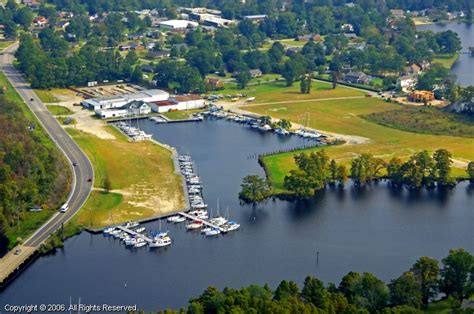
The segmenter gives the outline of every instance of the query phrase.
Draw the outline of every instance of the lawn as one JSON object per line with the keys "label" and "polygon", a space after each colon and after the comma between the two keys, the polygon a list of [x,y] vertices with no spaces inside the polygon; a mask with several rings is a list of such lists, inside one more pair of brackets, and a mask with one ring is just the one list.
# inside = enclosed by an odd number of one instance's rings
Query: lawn
{"label": "lawn", "polygon": [[[359,98],[343,100],[329,100],[289,104],[282,104],[251,106],[245,106],[246,110],[261,114],[268,114],[277,118],[284,118],[294,122],[303,122],[305,114],[309,115],[309,127],[342,134],[362,136],[371,140],[367,144],[331,146],[325,148],[330,157],[348,165],[353,157],[363,152],[368,152],[388,160],[395,155],[405,159],[414,152],[424,149],[431,151],[441,148],[445,148],[452,152],[454,158],[464,161],[474,160],[474,139],[449,136],[433,135],[414,133],[391,128],[367,121],[360,116],[372,113],[400,109],[399,105],[385,102],[375,98]],[[283,189],[283,180],[288,171],[295,168],[293,159],[294,153],[286,153],[264,157],[264,163],[269,177],[278,193]],[[456,169],[452,172],[458,176],[466,176],[464,169]]]}
{"label": "lawn", "polygon": [[453,65],[457,60],[459,57],[459,53],[455,53],[453,54],[437,54],[434,56],[433,63],[438,63],[449,69],[451,69]]}
{"label": "lawn", "polygon": [[[153,216],[180,209],[184,207],[184,199],[180,176],[174,173],[174,167],[170,151],[157,144],[148,141],[136,143],[129,142],[122,134],[109,125],[107,130],[116,136],[116,140],[104,140],[89,134],[81,132],[71,128],[67,129],[69,133],[86,153],[93,164],[95,175],[95,186],[98,190],[93,193],[75,219],[76,223],[84,226],[101,227],[109,225]],[[112,191],[108,193],[102,192],[106,178],[110,181]]]}
{"label": "lawn", "polygon": [[280,40],[281,44],[295,47],[302,47],[309,42],[307,41],[298,41],[294,39],[282,39],[284,40]]}
{"label": "lawn", "polygon": [[57,105],[46,105],[46,106],[53,116],[54,115],[58,116],[61,115],[69,115],[73,113],[69,108],[63,106]]}
{"label": "lawn", "polygon": [[[252,85],[242,90],[235,90],[236,92],[243,93],[256,98],[254,102],[257,104],[287,101],[293,101],[344,97],[363,97],[366,93],[362,91],[342,86],[337,86],[336,89],[332,89],[332,84],[320,81],[312,81],[311,93],[307,94],[301,94],[300,89],[299,82],[294,83],[293,86],[288,87],[284,81],[273,82],[263,83],[259,85]],[[225,94],[231,92],[227,89],[216,93]]]}
{"label": "lawn", "polygon": [[14,43],[14,41],[0,41],[0,51],[2,51]]}
{"label": "lawn", "polygon": [[190,118],[191,115],[202,111],[202,109],[194,109],[192,110],[172,111],[171,111],[163,113],[161,114],[172,120],[181,120]]}
{"label": "lawn", "polygon": [[56,103],[60,101],[57,98],[51,91],[47,90],[39,89],[35,89],[35,92],[42,102],[47,103]]}

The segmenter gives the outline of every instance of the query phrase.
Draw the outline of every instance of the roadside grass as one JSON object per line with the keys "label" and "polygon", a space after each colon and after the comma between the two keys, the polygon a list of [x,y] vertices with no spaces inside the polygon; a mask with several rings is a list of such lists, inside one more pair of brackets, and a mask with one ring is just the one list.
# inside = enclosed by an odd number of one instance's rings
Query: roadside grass
{"label": "roadside grass", "polygon": [[50,90],[38,89],[34,89],[35,92],[42,102],[47,103],[55,103],[59,102],[59,100]]}
{"label": "roadside grass", "polygon": [[[111,224],[125,222],[130,220],[141,219],[184,207],[184,197],[180,177],[174,173],[174,167],[170,151],[152,142],[147,141],[135,143],[129,142],[125,136],[109,125],[107,129],[117,138],[113,140],[104,140],[92,135],[67,127],[68,132],[85,152],[93,164],[95,175],[94,188],[103,188],[106,178],[110,181],[112,193],[100,193],[96,190],[77,215],[76,222],[92,227],[103,227]],[[93,212],[93,218],[91,222],[91,212]],[[121,196],[120,202],[117,194]]]}
{"label": "roadside grass", "polygon": [[51,112],[51,114],[56,116],[63,115],[69,115],[73,113],[69,108],[63,106],[57,105],[46,105],[47,109]]}
{"label": "roadside grass", "polygon": [[453,68],[452,67],[459,57],[459,53],[455,53],[453,54],[436,54],[433,59],[433,63],[438,63],[445,67],[449,69]]}
{"label": "roadside grass", "polygon": [[[355,145],[347,145],[329,146],[324,148],[330,157],[335,159],[339,162],[348,166],[352,158],[361,153],[367,152],[387,160],[395,156],[402,158],[406,158],[415,152],[425,149],[431,152],[440,148],[446,148],[452,153],[454,158],[467,162],[474,159],[474,139],[450,136],[422,134],[404,131],[384,126],[368,121],[361,116],[390,110],[400,109],[399,105],[385,102],[375,98],[362,98],[358,99],[336,100],[328,100],[303,103],[247,106],[243,109],[264,115],[268,114],[274,117],[287,119],[294,122],[304,122],[309,114],[309,127],[321,130],[343,134],[361,136],[370,139],[367,143]],[[292,152],[263,157],[263,162],[270,180],[276,192],[283,192],[284,176],[292,169],[296,169],[293,158],[296,153]],[[460,177],[466,177],[465,169],[453,168],[453,175]],[[306,151],[318,150],[323,148],[313,148]]]}
{"label": "roadside grass", "polygon": [[36,231],[40,227],[58,210],[55,208],[51,208],[49,209],[44,209],[40,212],[23,212],[20,216],[19,226],[15,223],[8,228],[6,234],[10,241],[8,249],[15,247],[19,240],[23,241],[27,239],[29,235]]}
{"label": "roadside grass", "polygon": [[189,119],[192,114],[197,113],[202,111],[202,109],[192,109],[192,110],[172,111],[166,112],[161,114],[172,120],[176,120]]}
{"label": "roadside grass", "polygon": [[[366,92],[338,85],[335,90],[332,88],[332,84],[313,80],[310,94],[301,94],[300,89],[299,82],[295,82],[292,86],[286,86],[285,81],[269,82],[263,82],[259,85],[252,85],[240,90],[234,89],[235,92],[248,94],[246,95],[256,97],[254,103],[264,103],[286,101],[330,98],[347,97],[360,97],[365,96]],[[228,83],[225,90],[215,92],[219,94],[229,94]]]}
{"label": "roadside grass", "polygon": [[0,51],[2,51],[14,43],[14,41],[0,41]]}

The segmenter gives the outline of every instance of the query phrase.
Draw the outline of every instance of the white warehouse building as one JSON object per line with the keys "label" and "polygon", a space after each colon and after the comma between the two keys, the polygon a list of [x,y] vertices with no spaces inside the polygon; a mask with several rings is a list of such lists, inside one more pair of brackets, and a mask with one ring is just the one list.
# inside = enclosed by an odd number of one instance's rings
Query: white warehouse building
{"label": "white warehouse building", "polygon": [[196,22],[185,20],[167,20],[169,21],[165,21],[158,23],[159,27],[166,30],[184,30],[188,28],[194,28],[198,27],[199,24]]}
{"label": "white warehouse building", "polygon": [[149,90],[145,90],[134,93],[114,96],[87,99],[81,102],[84,107],[95,111],[103,109],[115,109],[123,107],[125,105],[134,101],[139,101],[149,103],[166,100],[170,97],[169,93],[162,90],[156,89],[151,89]]}
{"label": "white warehouse building", "polygon": [[129,117],[148,114],[152,111],[150,105],[142,101],[133,101],[119,108],[99,109],[95,111],[96,116],[102,119],[115,118],[125,117]]}
{"label": "white warehouse building", "polygon": [[173,96],[167,100],[154,102],[149,104],[153,112],[161,113],[171,111],[183,110],[187,110],[201,108],[205,107],[205,103],[203,99],[197,95],[180,95],[178,96]]}

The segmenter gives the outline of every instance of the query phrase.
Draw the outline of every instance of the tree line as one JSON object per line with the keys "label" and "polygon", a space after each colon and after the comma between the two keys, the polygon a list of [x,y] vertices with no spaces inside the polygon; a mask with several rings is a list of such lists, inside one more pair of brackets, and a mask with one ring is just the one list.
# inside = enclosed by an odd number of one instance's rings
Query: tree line
{"label": "tree line", "polygon": [[[441,266],[438,260],[425,256],[418,259],[411,268],[395,279],[386,284],[371,273],[350,272],[344,276],[338,286],[332,283],[325,285],[320,279],[307,275],[301,288],[293,281],[282,280],[275,290],[266,285],[252,285],[238,289],[225,287],[221,292],[214,287],[209,287],[199,296],[190,300],[187,309],[181,309],[179,313],[190,313],[194,314],[209,313],[349,313],[418,314],[428,307],[429,303],[438,299],[438,294],[442,293],[447,301],[449,307],[456,313],[472,313],[472,311],[460,309],[462,300],[470,297],[473,293],[474,267],[474,257],[468,252],[463,249],[452,249],[448,256],[442,259]],[[171,310],[165,310],[158,313],[178,313]]]}
{"label": "tree line", "polygon": [[4,254],[9,247],[15,243],[18,229],[24,221],[28,220],[28,209],[34,206],[42,206],[46,209],[57,208],[63,199],[68,188],[68,168],[64,160],[55,147],[47,138],[41,129],[36,129],[36,124],[26,119],[17,104],[7,100],[0,95],[0,256]]}
{"label": "tree line", "polygon": [[[329,184],[343,186],[350,176],[356,186],[362,186],[375,180],[387,178],[393,186],[404,186],[411,189],[424,187],[428,188],[441,187],[452,187],[457,183],[452,174],[452,156],[450,152],[444,149],[438,149],[432,155],[425,150],[414,154],[404,161],[397,157],[392,158],[388,163],[381,158],[375,157],[369,153],[364,153],[352,159],[349,171],[344,165],[339,165],[334,159],[330,160],[324,150],[316,152],[298,154],[294,156],[297,169],[291,170],[284,180],[284,187],[298,198],[310,198],[319,190],[324,188]],[[466,171],[470,181],[474,180],[474,162],[469,162]]]}

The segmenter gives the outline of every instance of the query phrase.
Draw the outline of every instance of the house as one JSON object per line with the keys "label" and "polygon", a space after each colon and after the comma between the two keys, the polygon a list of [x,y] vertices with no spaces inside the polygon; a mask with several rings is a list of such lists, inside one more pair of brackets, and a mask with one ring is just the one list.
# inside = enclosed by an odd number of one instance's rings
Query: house
{"label": "house", "polygon": [[140,66],[141,71],[145,73],[154,73],[154,66],[151,64],[144,64]]}
{"label": "house", "polygon": [[62,19],[70,19],[74,17],[74,13],[72,12],[65,11],[61,11],[58,13],[58,17]]}
{"label": "house", "polygon": [[289,46],[291,47],[286,48],[285,53],[286,56],[291,56],[301,51],[302,49],[302,47],[293,47]]}
{"label": "house", "polygon": [[392,16],[396,19],[404,18],[405,14],[404,16],[404,11],[400,9],[391,9],[390,12]]}
{"label": "house", "polygon": [[251,69],[250,71],[249,69],[250,76],[253,78],[261,77],[263,74],[261,70],[259,69]]}
{"label": "house", "polygon": [[344,81],[349,82],[347,83],[362,84],[369,84],[370,82],[370,78],[365,73],[361,72],[351,72],[353,71],[346,73],[343,77]]}
{"label": "house", "polygon": [[156,58],[160,58],[169,57],[170,55],[170,50],[164,49],[166,50],[154,51],[155,50],[148,51],[147,56],[147,58],[152,58],[150,59]]}
{"label": "house", "polygon": [[65,30],[67,26],[71,25],[70,24],[70,22],[68,21],[60,21],[57,23],[57,27],[62,29]]}
{"label": "house", "polygon": [[44,16],[39,16],[35,18],[34,17],[33,24],[37,27],[43,27],[47,25],[48,21]]}
{"label": "house", "polygon": [[397,86],[399,90],[404,91],[412,90],[415,86],[417,82],[417,80],[416,76],[412,75],[404,75],[406,76],[402,76],[397,79]]}
{"label": "house", "polygon": [[364,42],[349,42],[347,46],[350,49],[360,50],[364,50],[366,46],[366,43]]}
{"label": "house", "polygon": [[119,50],[122,51],[127,51],[131,50],[131,44],[122,44],[124,45],[119,45]]}
{"label": "house", "polygon": [[354,32],[354,26],[352,24],[346,23],[347,24],[342,24],[341,26],[341,30],[345,32],[350,32],[350,33]]}
{"label": "house", "polygon": [[99,109],[95,111],[96,116],[102,119],[131,116],[144,115],[151,113],[151,106],[146,103],[142,101],[132,101],[118,108],[104,109]]}
{"label": "house", "polygon": [[354,33],[346,33],[342,34],[348,39],[351,40],[357,39],[359,37]]}
{"label": "house", "polygon": [[224,88],[224,83],[220,80],[218,78],[208,77],[206,80],[206,86],[208,86],[210,90],[219,90]]}
{"label": "house", "polygon": [[433,101],[434,99],[434,93],[433,91],[419,90],[415,90],[408,95],[407,99],[411,102],[415,102],[419,103],[424,102],[422,103]]}
{"label": "house", "polygon": [[130,46],[130,50],[137,51],[145,49],[145,47],[140,43],[131,43]]}
{"label": "house", "polygon": [[139,33],[134,33],[132,34],[128,34],[127,39],[128,37],[128,41],[129,40],[135,41],[140,39],[144,37],[144,35]]}
{"label": "house", "polygon": [[318,34],[309,34],[305,35],[297,36],[296,40],[297,39],[299,41],[308,41],[321,42],[322,40],[320,35]]}
{"label": "house", "polygon": [[205,107],[204,99],[197,95],[187,94],[189,95],[178,95],[170,97],[168,100],[154,102],[150,103],[151,109],[154,112],[162,113],[164,112],[180,110],[187,110],[201,108]]}
{"label": "house", "polygon": [[184,30],[190,28],[194,28],[198,27],[198,23],[192,21],[184,20],[170,20],[166,21],[163,21],[158,23],[158,27],[164,30]]}
{"label": "house", "polygon": [[409,66],[405,67],[404,73],[405,72],[408,76],[408,74],[413,75],[418,75],[422,72],[422,68],[416,64],[410,64]]}
{"label": "house", "polygon": [[38,1],[36,0],[22,0],[21,3],[26,6],[30,7],[34,7],[38,6]]}
{"label": "house", "polygon": [[263,15],[263,14],[261,15],[247,15],[243,16],[243,20],[249,20],[253,22],[254,23],[259,23],[267,18],[267,15]]}

